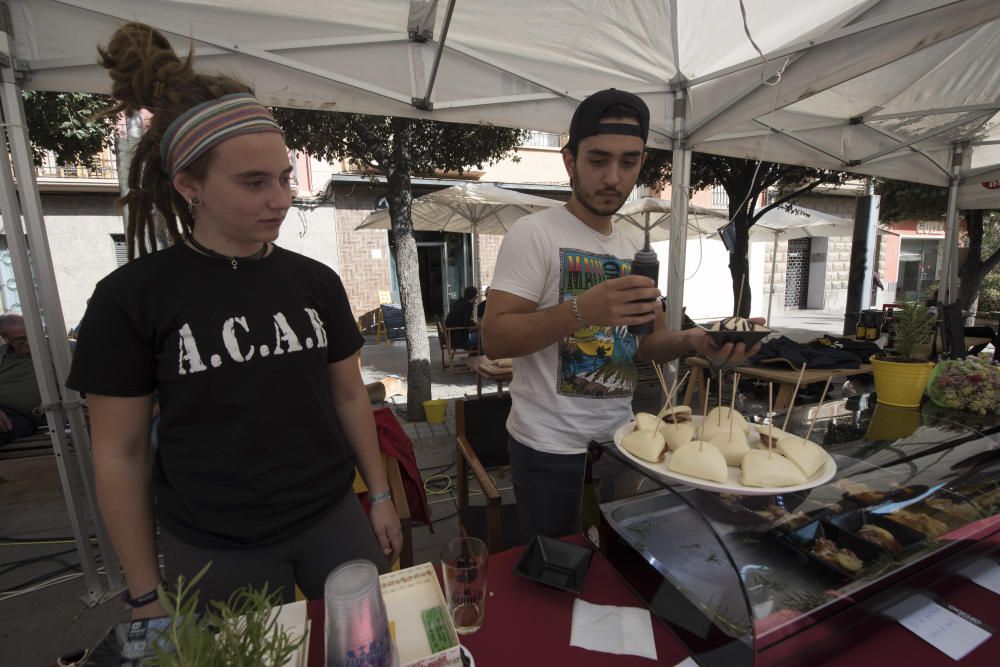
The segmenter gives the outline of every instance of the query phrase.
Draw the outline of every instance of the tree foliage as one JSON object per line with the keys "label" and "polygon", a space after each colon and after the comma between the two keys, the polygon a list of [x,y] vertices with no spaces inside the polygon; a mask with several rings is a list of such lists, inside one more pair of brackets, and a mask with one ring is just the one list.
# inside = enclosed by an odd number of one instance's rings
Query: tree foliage
{"label": "tree foliage", "polygon": [[881,196],[880,207],[880,219],[884,221],[915,220],[936,220],[945,217],[947,210],[948,188],[887,179],[875,179],[875,193]]}
{"label": "tree foliage", "polygon": [[33,151],[33,158],[36,165],[41,165],[46,151],[53,151],[57,164],[80,164],[91,167],[102,150],[113,145],[116,134],[116,126],[113,118],[96,119],[99,113],[111,106],[111,99],[107,96],[84,93],[67,93],[32,91],[24,91],[23,96],[27,125]]}
{"label": "tree foliage", "polygon": [[[484,125],[477,125],[365,115],[282,108],[275,108],[275,116],[285,131],[289,148],[303,150],[322,160],[346,159],[362,169],[374,169],[386,175],[401,168],[407,168],[411,174],[430,174],[437,170],[460,173],[472,167],[481,168],[504,158],[519,145],[527,135],[527,131]],[[408,156],[404,164],[393,151],[399,123],[406,123],[409,137]]]}
{"label": "tree foliage", "polygon": [[388,187],[387,197],[395,247],[395,259],[405,325],[408,355],[407,386],[407,419],[424,419],[423,402],[431,398],[430,355],[419,278],[419,269],[411,216],[411,175],[429,175],[437,171],[460,172],[500,160],[516,149],[527,135],[526,131],[483,125],[459,124],[425,120],[278,108],[274,114],[285,131],[287,145],[326,160],[345,159],[361,169],[385,175]]}
{"label": "tree foliage", "polygon": [[[732,225],[734,243],[730,251],[730,271],[733,283],[734,303],[741,303],[739,315],[748,316],[751,309],[749,286],[749,229],[767,212],[778,207],[791,208],[796,199],[822,185],[841,185],[848,176],[843,172],[699,153],[695,153],[692,159],[691,174],[691,190],[698,190],[718,185],[724,188],[729,200],[729,216]],[[639,184],[662,190],[672,178],[671,153],[654,149],[649,151],[649,155],[640,174]],[[772,189],[779,193],[772,202],[758,209],[762,194]]]}

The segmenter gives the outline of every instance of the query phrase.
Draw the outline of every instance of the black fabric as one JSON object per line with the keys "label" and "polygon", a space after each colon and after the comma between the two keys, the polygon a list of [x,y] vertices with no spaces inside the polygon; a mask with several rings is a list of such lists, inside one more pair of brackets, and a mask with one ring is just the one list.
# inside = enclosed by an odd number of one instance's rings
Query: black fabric
{"label": "black fabric", "polygon": [[477,320],[481,322],[485,315],[486,305],[487,301],[484,299],[477,305],[476,314]]}
{"label": "black fabric", "polygon": [[8,431],[0,432],[0,444],[8,443],[20,438],[27,437],[35,433],[38,428],[36,424],[31,418],[5,406],[0,405],[0,412],[4,412],[7,416],[11,423],[12,428]]}
{"label": "black fabric", "polygon": [[161,415],[153,476],[157,515],[165,528],[184,541],[197,546],[225,548],[259,546],[283,541],[317,521],[350,491],[356,461],[331,403],[328,364],[349,358],[363,345],[339,277],[324,264],[278,248],[262,260],[241,262],[237,271],[226,261],[201,255],[182,243],[125,265],[98,283],[83,320],[68,385],[82,392],[124,397],[146,395],[158,390]]}
{"label": "black fabric", "polygon": [[566,455],[543,452],[531,448],[510,437],[508,443],[512,483],[516,499],[519,524],[523,542],[527,543],[537,535],[560,537],[581,532],[582,503],[587,455],[583,453]]}
{"label": "black fabric", "polygon": [[508,460],[506,423],[511,410],[512,402],[510,393],[496,396],[462,399],[464,419],[464,432],[460,435],[465,435],[483,466],[488,469],[508,465]]}
{"label": "black fabric", "polygon": [[[587,137],[603,134],[626,134],[640,136],[645,143],[648,136],[649,122],[649,110],[644,101],[633,93],[612,88],[594,93],[581,102],[574,113],[570,126],[569,145],[574,146]],[[634,125],[625,130],[623,124],[601,123],[601,117],[608,108],[617,104],[633,108],[639,116],[639,133],[635,132]]]}
{"label": "black fabric", "polygon": [[[475,323],[473,319],[473,303],[467,299],[461,298],[453,302],[445,321],[445,327],[474,327]],[[458,348],[469,349],[470,345],[469,340],[469,331],[463,330],[450,331],[450,336],[452,347]]]}
{"label": "black fabric", "polygon": [[[805,362],[809,369],[838,368],[857,369],[862,363],[862,356],[865,364],[870,353],[860,349],[850,350],[835,345],[816,342],[805,344],[794,341],[784,336],[763,342],[760,352],[749,359],[754,363],[784,363],[798,370]],[[872,345],[874,351],[878,351],[877,346]]]}

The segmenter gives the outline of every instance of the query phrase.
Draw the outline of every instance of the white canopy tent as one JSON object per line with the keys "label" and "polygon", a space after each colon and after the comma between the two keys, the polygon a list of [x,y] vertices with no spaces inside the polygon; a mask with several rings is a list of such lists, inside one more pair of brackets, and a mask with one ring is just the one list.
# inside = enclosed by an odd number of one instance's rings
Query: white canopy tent
{"label": "white canopy tent", "polygon": [[[253,83],[261,99],[274,105],[473,122],[564,132],[577,102],[596,90],[612,86],[639,93],[651,108],[650,146],[674,150],[672,265],[683,274],[691,154],[692,150],[853,171],[951,187],[943,296],[947,300],[954,290],[957,214],[959,207],[1000,208],[1000,28],[1000,3],[995,0],[643,0],[599,3],[574,0],[448,0],[290,0],[281,4],[263,0],[0,0],[12,19],[0,37],[3,112],[18,184],[0,158],[2,213],[6,221],[24,218],[49,331],[64,330],[23,120],[20,88],[107,92],[109,79],[95,64],[96,50],[124,20],[141,20],[164,30],[182,53],[191,43],[198,67],[237,74]],[[39,376],[49,374],[42,387],[52,426],[68,415],[80,452],[88,445],[74,394],[62,389],[69,365],[68,347],[52,342],[56,373],[51,372],[37,299],[23,298]],[[20,285],[31,285],[24,238],[8,233]],[[668,287],[671,326],[679,327],[683,285],[673,280]],[[83,565],[92,599],[101,584],[86,558]],[[102,535],[107,571],[117,570]],[[79,457],[89,498],[87,457]],[[77,535],[82,554],[89,544]]]}
{"label": "white canopy tent", "polygon": [[[472,271],[474,284],[478,286],[478,268],[480,264],[478,238],[479,233],[502,235],[521,217],[553,206],[562,205],[562,201],[522,193],[517,191],[480,183],[464,183],[427,194],[412,200],[411,221],[415,230],[467,233],[472,235],[473,254]],[[355,229],[391,229],[390,211],[383,209],[370,214]]]}

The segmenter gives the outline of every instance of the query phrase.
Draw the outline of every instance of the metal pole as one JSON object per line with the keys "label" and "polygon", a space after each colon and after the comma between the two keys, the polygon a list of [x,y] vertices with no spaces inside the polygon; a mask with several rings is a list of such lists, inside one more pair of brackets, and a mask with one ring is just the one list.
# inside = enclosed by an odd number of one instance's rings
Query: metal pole
{"label": "metal pole", "polygon": [[775,291],[775,283],[774,283],[776,271],[779,230],[775,230],[772,251],[772,262],[768,305],[767,314],[767,322],[770,327],[772,313],[773,298]]}
{"label": "metal pole", "polygon": [[878,211],[878,197],[874,195],[870,176],[866,188],[866,195],[857,198],[853,231],[848,285],[843,328],[843,336],[853,335],[860,314],[870,306],[873,269],[874,246],[876,234]]}
{"label": "metal pole", "polygon": [[[126,117],[126,132],[125,136],[118,137],[115,144],[116,150],[116,160],[120,194],[124,197],[128,192],[128,182],[130,163],[142,131],[142,118],[137,112]],[[122,207],[123,229],[127,229],[128,219],[128,212],[127,207]]]}
{"label": "metal pole", "polygon": [[413,103],[416,108],[429,111],[432,107],[430,100],[438,71],[453,13],[455,4],[455,0],[450,0],[447,8],[441,35],[435,55],[428,83],[423,97],[418,99],[414,99]]}
{"label": "metal pole", "polygon": [[947,305],[952,303],[958,299],[957,285],[958,217],[958,191],[961,178],[961,169],[963,149],[961,145],[956,144],[952,146],[951,167],[947,215],[946,221],[944,253],[939,285],[939,301]]}
{"label": "metal pole", "polygon": [[684,130],[686,112],[685,91],[677,91],[675,95],[674,110],[674,120],[677,137],[675,141],[672,159],[671,219],[667,287],[667,325],[670,330],[681,330],[682,319],[686,250],[689,189],[692,150],[683,148],[682,138]]}
{"label": "metal pole", "polygon": [[[672,158],[671,219],[670,225],[667,290],[667,326],[670,331],[681,331],[683,323],[683,306],[686,254],[688,206],[692,150],[684,148],[683,136],[685,127],[686,113],[685,91],[680,90],[675,92],[673,114],[674,126],[676,133]],[[669,362],[665,373],[667,381],[671,383],[677,378],[679,365],[676,360]]]}
{"label": "metal pole", "polygon": [[[25,120],[21,90],[14,68],[13,40],[7,32],[0,32],[0,53],[10,56],[5,63],[0,63],[0,105],[14,169],[5,150],[0,150],[0,209],[4,219],[35,371],[45,411],[73,535],[81,561],[88,601],[92,605],[102,602],[107,593],[122,589],[122,580],[119,565],[97,508],[91,463],[91,448],[78,393],[65,388],[71,357],[45,229]],[[97,569],[98,557],[103,558],[107,581],[102,582]],[[78,463],[77,475],[66,465],[70,455]],[[91,545],[88,514],[97,538],[97,545]],[[74,449],[71,453],[65,426],[67,419]],[[33,263],[38,290],[36,295],[31,267]],[[25,228],[21,234],[22,214]],[[46,324],[51,338],[45,336]]]}

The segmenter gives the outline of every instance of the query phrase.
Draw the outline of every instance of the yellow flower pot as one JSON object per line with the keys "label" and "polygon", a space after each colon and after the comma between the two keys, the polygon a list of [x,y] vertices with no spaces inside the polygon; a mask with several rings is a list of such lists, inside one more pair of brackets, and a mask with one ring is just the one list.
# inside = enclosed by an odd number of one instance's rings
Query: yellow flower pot
{"label": "yellow flower pot", "polygon": [[908,437],[922,424],[920,409],[897,408],[883,404],[876,406],[865,435],[865,440],[880,441],[895,440]]}
{"label": "yellow flower pot", "polygon": [[883,360],[872,357],[871,361],[878,398],[878,402],[893,406],[910,408],[919,406],[931,372],[934,366],[933,361],[907,363]]}

